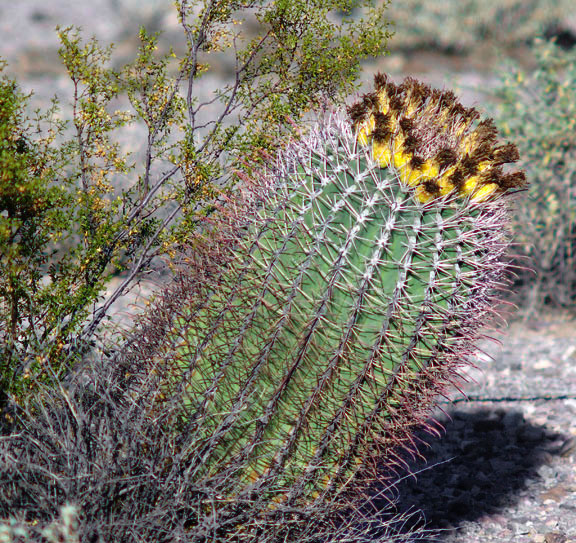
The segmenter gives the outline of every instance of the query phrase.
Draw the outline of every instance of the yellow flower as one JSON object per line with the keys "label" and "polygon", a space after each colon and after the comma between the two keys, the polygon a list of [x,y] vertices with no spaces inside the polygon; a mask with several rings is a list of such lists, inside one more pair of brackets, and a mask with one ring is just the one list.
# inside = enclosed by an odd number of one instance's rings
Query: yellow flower
{"label": "yellow flower", "polygon": [[525,186],[525,174],[521,171],[504,171],[503,164],[516,162],[520,156],[514,144],[498,142],[496,127],[491,119],[479,120],[480,114],[473,108],[467,108],[460,104],[452,92],[436,90],[410,77],[398,86],[381,73],[375,76],[375,91],[367,94],[348,110],[360,144],[365,145],[371,144],[374,158],[381,167],[394,167],[399,173],[402,183],[415,188],[416,196],[422,203],[454,192],[477,201],[483,201],[496,194]]}

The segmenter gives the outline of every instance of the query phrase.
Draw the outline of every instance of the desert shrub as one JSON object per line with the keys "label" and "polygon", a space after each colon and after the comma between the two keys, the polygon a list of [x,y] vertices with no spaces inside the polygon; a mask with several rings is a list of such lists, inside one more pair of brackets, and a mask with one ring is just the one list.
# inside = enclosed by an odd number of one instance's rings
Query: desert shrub
{"label": "desert shrub", "polygon": [[[62,150],[50,148],[61,127],[58,123],[51,123],[50,114],[31,121],[24,113],[25,98],[13,81],[3,77],[0,84],[0,411],[8,393],[17,391],[22,384],[14,374],[19,374],[24,379],[39,366],[54,356],[62,346],[58,332],[51,334],[57,327],[44,327],[43,322],[59,322],[62,313],[67,313],[58,303],[64,294],[42,286],[53,238],[58,237],[68,226],[72,231],[76,214],[68,215],[68,211],[72,206],[68,181],[53,182],[61,173],[63,158]],[[44,129],[45,138],[33,138],[34,123],[49,123]],[[62,284],[63,290],[67,292],[67,285]],[[27,357],[26,352],[35,354]]]}
{"label": "desert shrub", "polygon": [[434,2],[418,0],[392,2],[389,11],[389,16],[395,23],[396,34],[392,44],[395,49],[415,49],[433,47],[446,52],[468,52],[482,44],[503,47],[514,46],[528,41],[550,29],[557,27],[573,10],[573,2],[568,0],[447,0]]}
{"label": "desert shrub", "polygon": [[532,71],[527,71],[512,63],[503,70],[495,94],[498,103],[494,109],[495,120],[505,135],[516,143],[520,151],[521,161],[531,182],[525,199],[515,215],[514,224],[517,240],[515,247],[519,291],[526,314],[533,314],[547,303],[572,308],[576,302],[576,49],[564,50],[551,42],[538,41],[534,49],[536,65]]}
{"label": "desert shrub", "polygon": [[[184,0],[176,5],[188,47],[179,59],[172,53],[162,56],[157,53],[157,38],[141,30],[140,46],[132,63],[112,69],[112,47],[103,47],[93,39],[84,41],[75,29],[60,29],[60,56],[74,87],[71,111],[54,109],[30,121],[24,96],[7,76],[0,83],[0,408],[43,379],[59,378],[92,347],[103,319],[109,318],[111,305],[152,268],[152,263],[161,257],[169,258],[196,228],[198,217],[208,213],[214,200],[233,183],[232,167],[241,159],[272,151],[302,115],[328,98],[338,99],[352,90],[361,58],[382,53],[387,37],[384,7],[370,8],[368,1],[271,1],[241,2],[225,0],[188,3]],[[210,100],[197,90],[211,70],[212,56],[226,51],[236,67],[228,84],[214,91]],[[121,147],[122,130],[136,123],[144,127],[142,146],[136,159]],[[124,280],[102,304],[102,296],[112,275],[124,271]],[[244,17],[260,30],[255,37],[242,31]],[[358,7],[365,7],[364,18],[341,17]],[[69,115],[72,119],[65,125],[56,119]]]}

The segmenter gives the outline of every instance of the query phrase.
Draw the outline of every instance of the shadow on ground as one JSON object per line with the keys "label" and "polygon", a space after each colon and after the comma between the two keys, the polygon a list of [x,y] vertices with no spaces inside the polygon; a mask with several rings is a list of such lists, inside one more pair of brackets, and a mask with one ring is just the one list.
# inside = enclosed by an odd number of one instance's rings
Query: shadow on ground
{"label": "shadow on ground", "polygon": [[[397,472],[396,480],[400,479],[395,488],[373,502],[379,511],[389,510],[391,499],[395,500],[395,510],[401,514],[420,510],[422,514],[414,514],[409,522],[400,527],[403,532],[425,524],[427,529],[440,532],[435,540],[442,540],[443,536],[457,529],[465,521],[473,521],[498,512],[515,501],[531,480],[539,479],[538,471],[541,466],[550,462],[560,451],[565,439],[562,435],[526,421],[521,412],[513,410],[491,409],[469,410],[457,410],[449,412],[447,417],[440,420],[445,430],[440,437],[423,434],[417,434],[426,442],[418,448],[426,460],[408,458],[408,468]],[[416,541],[427,541],[419,537]]]}

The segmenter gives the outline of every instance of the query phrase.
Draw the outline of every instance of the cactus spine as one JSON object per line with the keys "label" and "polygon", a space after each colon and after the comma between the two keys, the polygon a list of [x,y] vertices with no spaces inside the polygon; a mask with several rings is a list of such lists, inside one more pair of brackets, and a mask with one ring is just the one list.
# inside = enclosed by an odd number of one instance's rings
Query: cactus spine
{"label": "cactus spine", "polygon": [[[241,497],[257,491],[270,493],[269,503],[298,504],[339,493],[357,473],[366,471],[375,457],[406,441],[411,427],[425,416],[431,397],[453,381],[455,370],[472,346],[504,269],[500,259],[505,247],[506,204],[500,193],[523,183],[522,173],[504,173],[501,164],[517,159],[513,145],[498,146],[490,122],[476,123],[477,113],[458,104],[451,93],[442,93],[410,80],[398,87],[377,76],[375,91],[349,110],[353,126],[339,114],[329,115],[312,133],[290,147],[276,166],[256,179],[256,190],[234,217],[229,208],[196,240],[195,263],[184,274],[197,277],[155,356],[165,359],[171,378],[164,391],[171,398],[183,398],[187,413],[179,429],[189,435],[197,450],[190,468],[200,480],[219,480],[221,495]],[[213,258],[215,248],[227,252],[226,265],[207,273],[201,266]]]}

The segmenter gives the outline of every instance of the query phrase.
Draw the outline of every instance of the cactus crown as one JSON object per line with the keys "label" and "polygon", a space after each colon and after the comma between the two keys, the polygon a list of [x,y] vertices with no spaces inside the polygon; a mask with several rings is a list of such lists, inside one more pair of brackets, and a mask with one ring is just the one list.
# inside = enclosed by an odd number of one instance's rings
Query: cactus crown
{"label": "cactus crown", "polygon": [[416,188],[417,198],[423,203],[453,191],[478,201],[525,184],[524,172],[505,172],[502,165],[517,161],[519,156],[515,145],[508,143],[500,144],[497,139],[497,129],[490,118],[478,122],[480,115],[476,109],[465,107],[458,102],[453,92],[434,89],[410,77],[397,86],[384,75],[378,74],[375,78],[375,91],[364,95],[363,99],[349,108],[349,114],[358,134],[359,141],[364,144],[371,143],[375,160],[383,167],[391,165],[398,169],[402,182]]}

